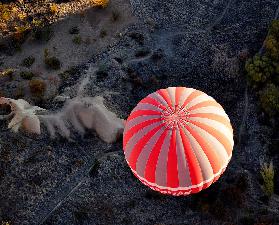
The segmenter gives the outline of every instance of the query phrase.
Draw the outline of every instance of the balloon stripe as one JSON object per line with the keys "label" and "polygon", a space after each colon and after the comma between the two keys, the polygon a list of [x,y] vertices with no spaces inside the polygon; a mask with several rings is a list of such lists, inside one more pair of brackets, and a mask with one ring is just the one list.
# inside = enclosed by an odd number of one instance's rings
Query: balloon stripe
{"label": "balloon stripe", "polygon": [[128,122],[127,122],[125,126],[125,130],[124,134],[128,131],[133,127],[137,125],[142,123],[143,122],[154,119],[158,119],[162,117],[158,115],[144,115],[142,116],[136,117]]}
{"label": "balloon stripe", "polygon": [[167,129],[166,128],[167,133],[163,144],[160,150],[156,168],[155,175],[155,180],[158,185],[165,186],[167,185],[167,169],[168,153],[170,145],[171,135],[172,134],[171,130]]}
{"label": "balloon stripe", "polygon": [[155,128],[162,124],[158,122],[155,122],[148,126],[147,126],[140,130],[134,135],[130,138],[126,145],[124,150],[125,156],[129,158],[130,155],[134,147],[140,140],[140,139],[150,131]]}
{"label": "balloon stripe", "polygon": [[223,124],[229,129],[232,133],[233,131],[230,121],[229,122],[228,118],[215,114],[211,113],[197,113],[195,114],[190,114],[189,117],[192,118],[198,117],[199,118],[205,118],[217,121]]}
{"label": "balloon stripe", "polygon": [[203,102],[210,101],[212,101],[217,102],[211,97],[210,97],[204,93],[200,95],[195,98],[187,104],[187,108],[189,109],[194,106]]}
{"label": "balloon stripe", "polygon": [[162,109],[157,106],[147,103],[139,103],[137,106],[132,112],[133,113],[139,110],[148,110],[161,112],[164,110]]}
{"label": "balloon stripe", "polygon": [[147,143],[153,135],[155,135],[163,126],[162,124],[157,127],[153,129],[143,136],[134,147],[129,157],[129,164],[131,168],[135,170],[136,168],[136,164],[138,157],[140,154],[143,148]]}
{"label": "balloon stripe", "polygon": [[187,110],[191,111],[202,107],[213,106],[219,108],[222,110],[222,107],[217,102],[212,100],[208,100],[208,101],[201,102],[195,105],[194,105]]}
{"label": "balloon stripe", "polygon": [[156,169],[158,162],[159,155],[165,139],[167,134],[168,130],[164,129],[164,131],[160,136],[156,144],[152,149],[151,153],[146,164],[145,169],[144,177],[151,182],[153,182],[154,184],[156,177]]}
{"label": "balloon stripe", "polygon": [[195,131],[192,128],[188,126],[186,127],[185,127],[196,140],[203,150],[208,159],[210,163],[214,173],[216,173],[220,170],[221,166],[221,163],[219,158],[215,151],[212,151],[212,150],[208,143]]}
{"label": "balloon stripe", "polygon": [[168,107],[168,103],[166,101],[159,93],[155,92],[151,94],[150,93],[149,97],[153,98],[159,102],[165,107]]}
{"label": "balloon stripe", "polygon": [[158,94],[163,97],[163,98],[167,103],[169,107],[172,107],[172,103],[169,96],[168,91],[165,89],[161,89],[157,91]]}
{"label": "balloon stripe", "polygon": [[189,88],[184,88],[183,94],[182,92],[180,99],[179,100],[179,105],[182,106],[187,98],[195,91],[195,89]]}
{"label": "balloon stripe", "polygon": [[213,172],[211,165],[207,157],[202,148],[197,141],[191,134],[187,129],[183,128],[183,130],[186,135],[189,139],[190,145],[191,145],[194,152],[201,168],[203,178],[205,179],[203,180],[207,180],[209,179],[214,175]]}
{"label": "balloon stripe", "polygon": [[166,89],[167,91],[172,104],[172,107],[175,107],[176,102],[175,104],[175,98],[176,88],[174,87],[170,87]]}
{"label": "balloon stripe", "polygon": [[215,152],[220,160],[220,162],[222,165],[227,163],[228,161],[228,155],[226,150],[222,144],[213,136],[201,128],[192,124],[187,125],[190,127],[198,133],[199,133],[202,138],[206,140],[207,140],[207,142],[210,147],[212,152]]}
{"label": "balloon stripe", "polygon": [[231,143],[225,135],[224,135],[220,132],[214,128],[207,125],[203,124],[199,122],[191,121],[191,123],[201,128],[206,131],[213,136],[224,146],[226,150],[228,155],[230,155],[233,147]]}
{"label": "balloon stripe", "polygon": [[202,113],[210,113],[222,116],[228,119],[229,120],[228,116],[227,115],[224,111],[225,110],[218,108],[220,107],[210,106],[205,106],[207,107],[203,107],[195,109],[196,110],[191,110],[190,114],[191,112],[191,114]]}
{"label": "balloon stripe", "polygon": [[127,130],[126,134],[123,138],[123,141],[124,149],[126,145],[130,138],[142,129],[147,126],[153,123],[161,121],[161,120],[159,117],[158,119],[154,119],[148,120],[131,128],[132,129]]}
{"label": "balloon stripe", "polygon": [[168,153],[167,170],[167,186],[172,187],[177,187],[179,186],[178,173],[177,163],[176,146],[176,129],[172,129],[172,134],[170,142],[170,145]]}
{"label": "balloon stripe", "polygon": [[199,165],[199,163],[194,153],[191,145],[186,135],[183,131],[181,128],[180,133],[181,136],[184,149],[189,168],[191,181],[192,185],[196,185],[202,182],[203,180],[201,169]]}
{"label": "balloon stripe", "polygon": [[187,106],[187,104],[197,97],[203,94],[201,91],[196,90],[192,92],[184,102],[182,106],[183,108]]}
{"label": "balloon stripe", "polygon": [[176,88],[175,99],[175,105],[179,105],[180,103],[180,99],[182,95],[184,90],[186,89],[182,87],[178,87]]}
{"label": "balloon stripe", "polygon": [[136,165],[136,169],[137,173],[141,176],[144,176],[146,168],[147,163],[150,156],[153,151],[159,147],[159,141],[158,143],[159,137],[160,139],[162,135],[165,130],[165,129],[163,126],[149,141],[144,147],[141,152],[138,158]]}
{"label": "balloon stripe", "polygon": [[214,175],[211,165],[206,155],[201,147],[194,137],[192,136],[188,130],[183,127],[183,130],[189,139],[189,141],[196,156],[199,162],[204,180],[208,180],[212,178]]}
{"label": "balloon stripe", "polygon": [[132,113],[131,114],[127,120],[127,122],[135,118],[136,117],[144,115],[161,115],[161,112],[152,110],[137,110]]}
{"label": "balloon stripe", "polygon": [[150,104],[155,106],[163,110],[166,108],[165,106],[160,103],[160,102],[155,99],[151,97],[147,97],[145,98],[141,101],[140,102],[139,104],[144,103]]}
{"label": "balloon stripe", "polygon": [[221,123],[217,121],[206,118],[201,118],[198,117],[194,118],[190,118],[189,121],[192,125],[194,122],[202,124],[206,126],[214,128],[214,130],[221,131],[222,131],[222,135],[226,137],[232,147],[233,145],[233,133],[231,128],[229,128],[222,123]]}
{"label": "balloon stripe", "polygon": [[177,128],[177,141],[176,139],[177,144],[176,146],[178,167],[179,185],[179,186],[183,187],[192,185],[190,177],[190,173],[187,161],[187,157],[186,157],[182,140],[179,130],[178,129],[180,128]]}

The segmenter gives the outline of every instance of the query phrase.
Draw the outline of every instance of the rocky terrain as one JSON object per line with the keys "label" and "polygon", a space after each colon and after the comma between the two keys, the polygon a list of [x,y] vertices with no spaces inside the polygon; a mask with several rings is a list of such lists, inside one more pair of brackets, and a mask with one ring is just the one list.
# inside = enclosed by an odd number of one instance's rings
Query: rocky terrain
{"label": "rocky terrain", "polygon": [[[224,175],[214,184],[206,190],[192,196],[180,197],[165,196],[152,191],[140,183],[133,175],[128,167],[124,158],[121,139],[115,144],[106,144],[97,137],[95,133],[89,132],[83,136],[76,134],[72,142],[58,137],[52,141],[45,131],[40,137],[22,133],[13,133],[6,128],[6,121],[0,121],[0,219],[3,223],[24,225],[47,224],[67,225],[74,224],[133,224],[138,225],[231,224],[255,225],[264,224],[279,224],[279,185],[278,128],[278,118],[267,119],[263,114],[254,92],[247,84],[244,68],[245,60],[261,49],[266,36],[270,22],[278,16],[279,4],[277,0],[181,1],[130,0],[117,2],[125,3],[125,8],[118,7],[120,16],[131,10],[131,21],[120,22],[117,38],[111,38],[104,43],[98,39],[99,50],[90,52],[70,71],[50,70],[55,78],[59,78],[51,96],[45,93],[34,97],[28,88],[28,81],[17,75],[22,68],[17,66],[16,79],[0,79],[2,96],[14,98],[17,84],[24,80],[25,85],[20,96],[51,111],[59,111],[67,99],[76,97],[97,96],[104,97],[106,106],[121,118],[126,119],[131,111],[142,98],[158,89],[173,86],[183,86],[195,88],[205,92],[216,99],[224,108],[231,120],[234,131],[235,146],[232,159]],[[275,187],[273,196],[267,197],[262,187],[263,182],[260,172],[262,162],[269,162],[273,160],[275,171]],[[0,53],[3,62],[0,68],[6,69],[16,65],[9,63],[7,59],[21,59],[21,54],[27,54],[23,45],[22,51],[9,57],[6,51]],[[42,71],[39,80],[46,80],[50,77],[49,72]],[[102,13],[98,12],[93,20],[101,23]],[[49,45],[59,43],[53,41],[60,33],[54,33]],[[85,26],[84,22],[76,22],[75,26]],[[53,26],[59,26],[59,22],[54,22]],[[113,29],[111,23],[107,29]],[[76,49],[71,47],[72,54]],[[34,70],[40,65],[34,65]]]}

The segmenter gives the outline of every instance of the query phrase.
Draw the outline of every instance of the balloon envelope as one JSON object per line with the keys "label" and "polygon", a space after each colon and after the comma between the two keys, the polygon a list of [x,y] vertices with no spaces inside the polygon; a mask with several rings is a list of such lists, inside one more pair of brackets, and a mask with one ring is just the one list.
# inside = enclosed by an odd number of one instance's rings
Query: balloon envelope
{"label": "balloon envelope", "polygon": [[208,187],[220,177],[231,159],[234,142],[233,139],[233,131],[228,117],[221,105],[216,102],[213,98],[202,92],[191,88],[179,87],[170,87],[168,88],[159,90],[149,95],[141,101],[138,104],[133,110],[127,120],[124,131],[123,142],[123,147],[126,160],[132,171],[140,181],[151,188],[164,194],[179,195],[186,195],[198,192]]}

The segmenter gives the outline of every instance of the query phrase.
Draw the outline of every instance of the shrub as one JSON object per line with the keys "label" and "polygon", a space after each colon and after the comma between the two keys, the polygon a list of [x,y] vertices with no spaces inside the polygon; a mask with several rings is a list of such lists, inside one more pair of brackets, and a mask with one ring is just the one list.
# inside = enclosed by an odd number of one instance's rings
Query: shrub
{"label": "shrub", "polygon": [[28,68],[32,66],[32,65],[35,61],[35,58],[32,56],[30,56],[24,59],[23,60],[21,64],[23,66],[28,67]]}
{"label": "shrub", "polygon": [[22,78],[26,80],[30,80],[35,76],[33,72],[29,71],[24,71],[20,72],[21,79]]}
{"label": "shrub", "polygon": [[78,69],[77,67],[74,67],[70,68],[67,70],[57,75],[63,80],[66,80],[72,76],[74,76],[77,72],[78,74]]}
{"label": "shrub", "polygon": [[273,84],[268,84],[265,89],[263,89],[260,93],[260,97],[261,105],[264,111],[270,115],[270,116],[274,115],[279,112],[279,88]]}
{"label": "shrub", "polygon": [[73,43],[77,44],[81,44],[82,40],[80,35],[78,35],[74,37],[72,41],[73,41]]}
{"label": "shrub", "polygon": [[42,96],[44,94],[46,87],[46,85],[44,81],[42,80],[37,80],[33,79],[35,80],[30,80],[29,84],[30,92],[35,96]]}
{"label": "shrub", "polygon": [[261,167],[261,171],[260,172],[263,179],[263,189],[266,195],[269,197],[274,193],[274,169],[272,161],[268,166],[265,162]]}
{"label": "shrub", "polygon": [[59,59],[55,57],[51,57],[50,58],[48,49],[44,49],[44,56],[45,60],[44,60],[46,65],[48,69],[59,70],[61,66],[60,60]]}

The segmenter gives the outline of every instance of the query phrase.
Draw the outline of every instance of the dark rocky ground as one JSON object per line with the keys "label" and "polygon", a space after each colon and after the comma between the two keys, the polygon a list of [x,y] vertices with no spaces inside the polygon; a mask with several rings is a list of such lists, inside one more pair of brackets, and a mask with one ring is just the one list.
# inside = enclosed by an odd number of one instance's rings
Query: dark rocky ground
{"label": "dark rocky ground", "polygon": [[[66,82],[60,89],[61,94],[73,97],[77,94],[87,96],[104,95],[107,105],[121,117],[125,119],[138,101],[153,91],[170,86],[186,86],[202,90],[210,95],[223,105],[232,122],[236,143],[233,156],[228,168],[219,181],[206,190],[192,196],[182,197],[175,197],[160,195],[148,189],[133,176],[125,162],[121,142],[109,145],[104,143],[93,134],[82,137],[77,137],[73,143],[60,139],[52,141],[46,136],[35,137],[23,134],[14,134],[7,130],[5,122],[0,122],[0,220],[22,225],[43,224],[69,225],[74,224],[148,224],[152,225],[221,224],[279,224],[279,181],[276,173],[275,194],[268,202],[262,190],[259,170],[261,161],[270,161],[270,156],[274,158],[275,170],[279,169],[278,154],[269,155],[270,141],[273,136],[274,124],[262,121],[257,99],[247,85],[243,69],[243,62],[248,55],[256,52],[260,49],[267,32],[268,25],[275,16],[279,3],[275,0],[185,1],[179,0],[159,2],[152,0],[131,0],[131,6],[140,21],[123,31],[119,42],[113,44],[101,54],[93,56],[91,61],[80,67],[82,85],[77,84],[76,79]],[[50,102],[45,105],[51,110],[56,107],[55,103]],[[102,72],[98,71],[102,64]]]}

